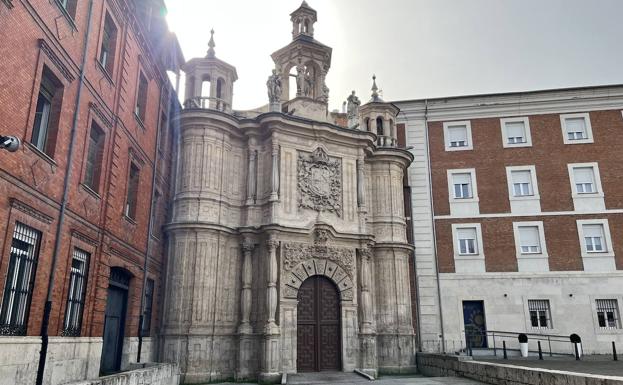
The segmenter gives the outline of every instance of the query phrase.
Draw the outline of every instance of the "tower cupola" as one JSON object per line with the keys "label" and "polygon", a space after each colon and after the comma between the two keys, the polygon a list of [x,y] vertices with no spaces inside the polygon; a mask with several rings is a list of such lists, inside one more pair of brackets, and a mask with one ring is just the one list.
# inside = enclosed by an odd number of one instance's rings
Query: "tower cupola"
{"label": "tower cupola", "polygon": [[299,8],[290,14],[293,25],[292,35],[294,40],[300,35],[308,36],[313,38],[314,30],[314,24],[317,20],[317,12],[312,8],[308,5],[306,1],[303,1]]}
{"label": "tower cupola", "polygon": [[369,102],[359,108],[360,129],[374,133],[377,137],[377,147],[395,147],[397,144],[397,136],[395,124],[396,118],[400,110],[393,104],[384,101],[379,94],[379,89],[376,83],[376,76],[373,76],[373,84],[371,89],[372,93]]}

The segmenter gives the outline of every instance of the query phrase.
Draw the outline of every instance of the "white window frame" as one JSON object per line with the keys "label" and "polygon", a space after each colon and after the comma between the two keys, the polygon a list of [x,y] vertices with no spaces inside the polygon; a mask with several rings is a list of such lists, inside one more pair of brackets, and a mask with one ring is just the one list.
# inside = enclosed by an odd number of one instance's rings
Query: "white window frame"
{"label": "white window frame", "polygon": [[[561,126],[564,144],[579,144],[592,143],[594,142],[592,128],[589,113],[575,113],[571,114],[561,114],[560,117]],[[585,122],[586,132],[586,139],[569,140],[568,137],[566,127],[566,119],[571,119],[574,118],[584,118]]]}
{"label": "white window frame", "polygon": [[[507,166],[506,169],[509,200],[539,200],[540,196],[538,186],[538,182],[536,174],[536,169],[534,165],[527,165],[525,166]],[[512,177],[512,173],[519,171],[526,171],[530,172],[531,182],[533,195],[514,196],[514,185]]]}
{"label": "white window frame", "polygon": [[[454,259],[484,259],[483,240],[482,236],[481,223],[462,223],[460,224],[452,224],[452,233],[453,241]],[[475,229],[476,237],[476,253],[470,254],[460,254],[459,240],[458,235],[459,229]]]}
{"label": "white window frame", "polygon": [[[500,121],[503,145],[504,148],[531,147],[532,145],[531,132],[528,117],[514,117],[512,118],[501,118]],[[525,142],[523,143],[508,143],[508,138],[506,128],[506,123],[515,123],[518,122],[524,122]]]}
{"label": "white window frame", "polygon": [[[476,175],[476,170],[473,168],[466,169],[448,169],[447,171],[448,193],[450,202],[479,202],[477,186]],[[455,198],[454,193],[454,183],[453,176],[456,174],[470,174],[472,196],[469,198]]]}
{"label": "white window frame", "polygon": [[[471,122],[468,120],[464,121],[452,121],[443,123],[444,137],[445,151],[458,151],[473,150],[473,144],[471,126]],[[466,135],[467,145],[460,147],[451,147],[449,140],[449,128],[455,126],[460,126],[463,125],[466,127]]]}
{"label": "white window frame", "polygon": [[[551,302],[549,299],[540,299],[532,298],[528,299],[526,305],[527,305],[528,323],[531,329],[536,330],[540,330],[553,329],[552,315]],[[543,301],[547,303],[546,314],[547,325],[545,326],[540,325],[540,318],[538,312],[543,310],[530,310],[530,302]],[[538,326],[533,326],[530,311],[537,311],[537,320]]]}
{"label": "white window frame", "polygon": [[[588,220],[576,220],[577,228],[580,244],[582,258],[601,257],[614,257],[614,251],[611,237],[609,227],[608,219],[590,219]],[[604,236],[604,242],[605,250],[600,252],[590,251],[587,250],[585,242],[584,230],[583,227],[585,225],[601,225],[603,230]]]}
{"label": "white window frame", "polygon": [[[526,222],[513,222],[513,229],[515,242],[516,254],[518,259],[521,258],[525,259],[528,258],[547,258],[548,254],[544,230],[543,221],[528,221]],[[532,253],[526,253],[522,252],[521,246],[520,227],[537,227],[538,231],[540,251]]]}
{"label": "white window frame", "polygon": [[[572,195],[573,198],[583,198],[600,197],[604,197],[604,193],[602,187],[599,169],[597,162],[592,162],[588,163],[576,163],[568,164],[568,170],[571,187]],[[579,193],[577,189],[574,170],[577,168],[592,168],[595,182],[595,192],[591,193]]]}

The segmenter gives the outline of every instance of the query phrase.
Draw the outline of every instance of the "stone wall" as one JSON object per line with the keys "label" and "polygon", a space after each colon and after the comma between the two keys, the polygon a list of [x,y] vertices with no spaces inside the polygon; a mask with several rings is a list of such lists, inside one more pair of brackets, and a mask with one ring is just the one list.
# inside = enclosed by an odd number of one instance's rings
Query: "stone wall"
{"label": "stone wall", "polygon": [[180,382],[179,370],[176,364],[167,363],[165,364],[154,364],[134,365],[136,369],[125,372],[90,380],[74,382],[65,385],[132,385],[139,384],[162,385],[178,385]]}
{"label": "stone wall", "polygon": [[489,384],[522,385],[547,385],[570,384],[595,385],[608,385],[623,384],[623,382],[614,377],[575,373],[537,368],[533,368],[484,362],[474,362],[471,357],[424,353],[418,353],[416,358],[419,372],[427,376],[450,376],[471,378]]}
{"label": "stone wall", "polygon": [[[50,337],[44,380],[44,385],[55,385],[88,378],[96,378],[99,373],[102,339],[85,337],[81,338]],[[1,337],[0,342],[0,385],[34,384],[36,378],[41,341],[39,337]]]}

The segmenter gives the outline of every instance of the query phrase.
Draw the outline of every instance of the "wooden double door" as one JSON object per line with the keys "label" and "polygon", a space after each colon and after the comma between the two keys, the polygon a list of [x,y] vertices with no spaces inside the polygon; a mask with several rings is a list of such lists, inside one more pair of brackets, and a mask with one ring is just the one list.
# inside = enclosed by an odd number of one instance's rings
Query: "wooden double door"
{"label": "wooden double door", "polygon": [[339,292],[335,286],[328,278],[321,276],[312,276],[303,282],[298,292],[297,321],[297,372],[329,371],[341,371],[341,337],[340,304]]}

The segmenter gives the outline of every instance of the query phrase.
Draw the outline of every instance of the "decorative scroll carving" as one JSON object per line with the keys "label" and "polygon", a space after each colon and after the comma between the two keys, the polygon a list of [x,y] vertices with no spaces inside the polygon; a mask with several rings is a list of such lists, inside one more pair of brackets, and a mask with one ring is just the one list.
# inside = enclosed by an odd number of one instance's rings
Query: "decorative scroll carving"
{"label": "decorative scroll carving", "polygon": [[42,51],[46,54],[62,74],[70,83],[76,78],[74,76],[52,49],[45,40],[39,38],[39,46]]}
{"label": "decorative scroll carving", "polygon": [[311,209],[317,211],[327,211],[332,212],[340,216],[342,215],[342,173],[341,160],[338,159],[332,160],[322,148],[318,148],[311,154],[305,154],[299,153],[298,160],[298,173],[299,207]]}
{"label": "decorative scroll carving", "polygon": [[301,262],[311,258],[327,259],[334,262],[344,269],[351,278],[354,264],[354,254],[352,249],[333,247],[321,245],[312,245],[300,243],[287,243],[283,245],[284,249],[284,269],[289,272]]}

